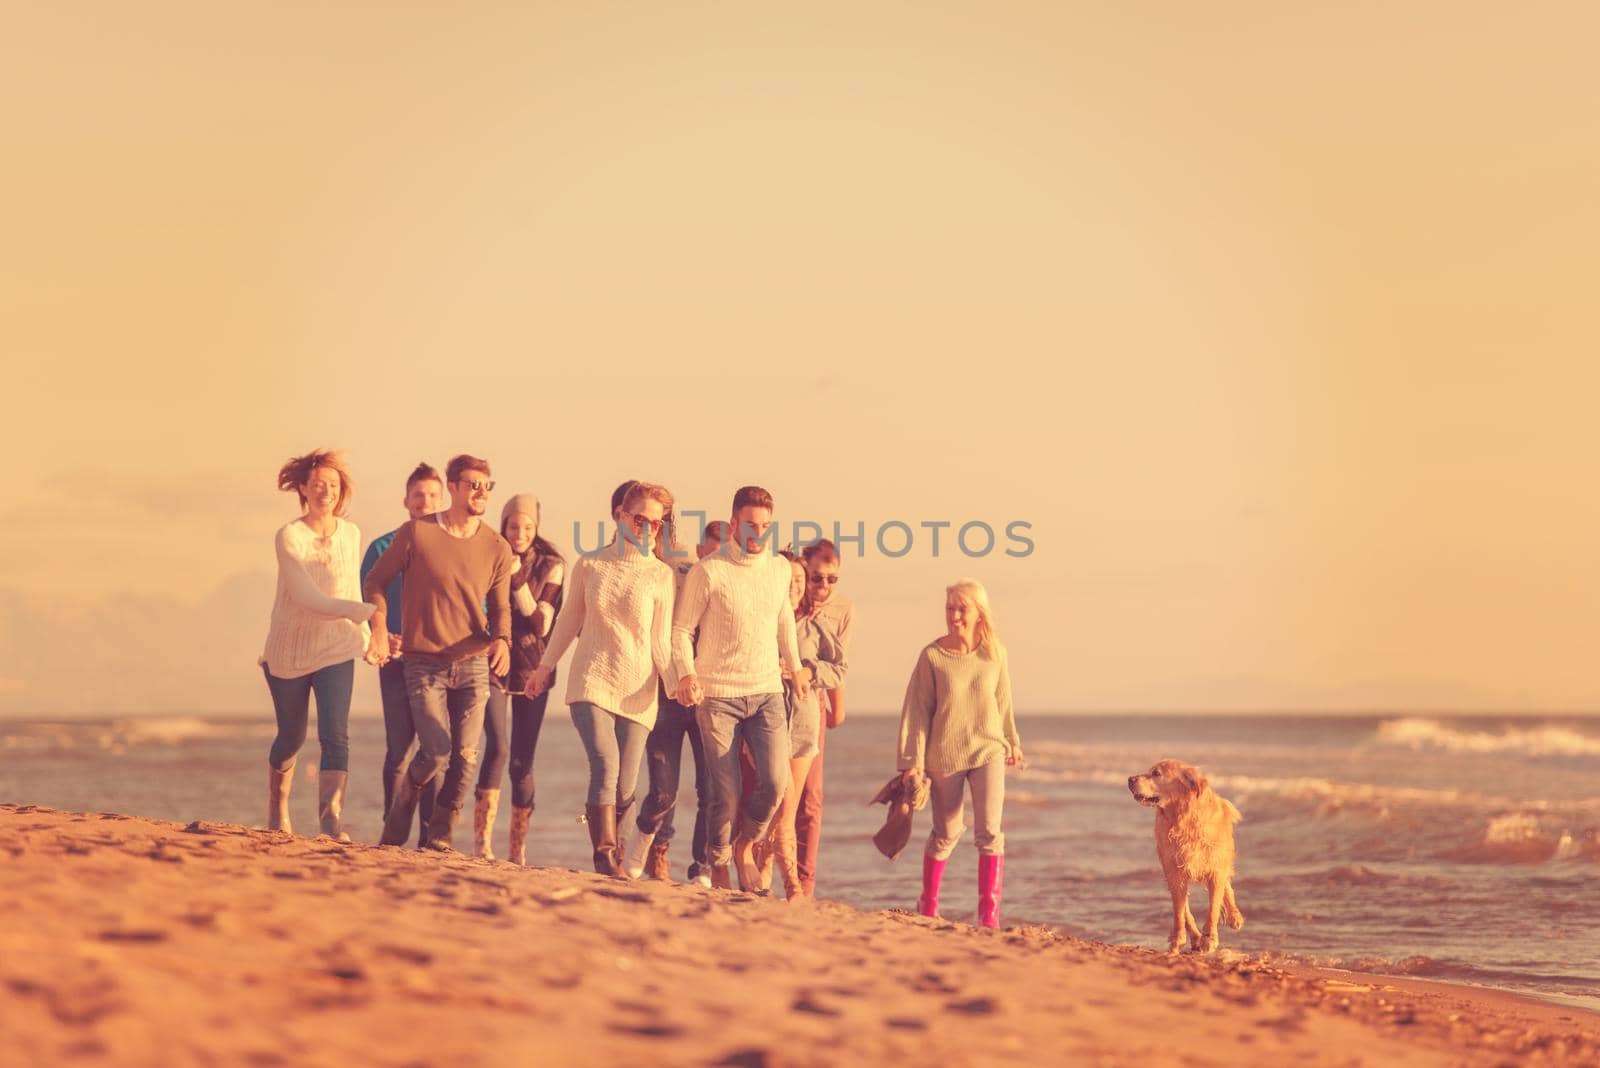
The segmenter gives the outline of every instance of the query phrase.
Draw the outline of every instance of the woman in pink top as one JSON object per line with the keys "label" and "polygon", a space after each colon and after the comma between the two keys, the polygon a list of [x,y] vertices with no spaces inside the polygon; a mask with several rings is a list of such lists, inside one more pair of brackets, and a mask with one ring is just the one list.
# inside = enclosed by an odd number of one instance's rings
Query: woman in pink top
{"label": "woman in pink top", "polygon": [[375,609],[362,599],[359,579],[361,536],[356,525],[343,519],[354,487],[341,455],[320,449],[288,461],[278,473],[279,489],[296,491],[303,514],[276,532],[278,576],[270,627],[260,661],[274,705],[278,729],[269,756],[269,829],[291,831],[288,802],[297,755],[306,738],[311,696],[316,695],[318,741],[321,750],[318,806],[321,831],[348,842],[342,826],[342,806],[349,764],[348,723],[355,659],[364,655],[370,636],[368,622]]}

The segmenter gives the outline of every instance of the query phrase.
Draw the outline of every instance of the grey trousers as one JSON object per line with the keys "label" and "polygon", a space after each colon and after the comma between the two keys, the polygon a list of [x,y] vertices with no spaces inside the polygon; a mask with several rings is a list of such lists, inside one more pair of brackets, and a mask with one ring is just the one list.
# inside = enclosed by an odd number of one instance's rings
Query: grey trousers
{"label": "grey trousers", "polygon": [[1001,825],[1005,788],[1005,763],[1003,757],[997,757],[975,768],[948,774],[930,774],[930,807],[934,818],[925,853],[937,860],[948,859],[964,831],[965,791],[970,787],[975,815],[975,836],[978,852],[982,855],[1004,855],[1004,840]]}
{"label": "grey trousers", "polygon": [[696,721],[702,737],[711,784],[707,816],[707,856],[713,866],[730,863],[734,821],[740,795],[739,743],[748,745],[756,766],[756,784],[739,819],[739,836],[755,840],[764,837],[788,786],[790,747],[785,708],[781,692],[729,698],[704,698],[696,709]]}

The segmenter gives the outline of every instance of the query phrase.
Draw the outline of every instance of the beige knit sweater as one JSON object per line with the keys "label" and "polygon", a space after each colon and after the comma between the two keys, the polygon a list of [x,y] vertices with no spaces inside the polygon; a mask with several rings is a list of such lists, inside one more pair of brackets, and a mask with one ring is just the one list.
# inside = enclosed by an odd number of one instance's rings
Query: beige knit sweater
{"label": "beige knit sweater", "polygon": [[1015,723],[1007,659],[1003,646],[992,653],[978,650],[956,655],[931,642],[920,653],[904,699],[900,729],[899,768],[922,767],[932,776],[974,769],[996,758],[1006,758],[1021,749]]}
{"label": "beige knit sweater", "polygon": [[674,666],[679,677],[695,673],[707,697],[724,698],[783,692],[780,660],[795,673],[801,668],[793,610],[787,597],[793,569],[784,557],[760,553],[751,556],[730,545],[727,557],[717,553],[698,562],[688,573],[674,615],[672,634]]}
{"label": "beige knit sweater", "polygon": [[585,702],[652,728],[658,712],[658,677],[674,688],[677,678],[671,671],[670,648],[674,579],[671,567],[629,545],[619,559],[613,546],[576,562],[567,581],[564,604],[541,660],[542,666],[554,666],[576,639],[573,661],[569,669],[566,704]]}
{"label": "beige knit sweater", "polygon": [[355,524],[338,518],[334,532],[324,540],[298,518],[279,529],[274,540],[278,564],[277,589],[261,661],[273,676],[292,679],[364,655],[369,635],[368,621],[374,608],[360,599],[360,532]]}

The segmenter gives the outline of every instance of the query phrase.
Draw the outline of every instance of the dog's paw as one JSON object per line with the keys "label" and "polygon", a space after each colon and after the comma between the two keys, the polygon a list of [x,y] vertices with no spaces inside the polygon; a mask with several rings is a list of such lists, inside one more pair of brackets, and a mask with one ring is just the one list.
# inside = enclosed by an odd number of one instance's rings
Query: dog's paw
{"label": "dog's paw", "polygon": [[1226,922],[1231,929],[1236,930],[1242,929],[1245,924],[1245,916],[1236,910],[1226,918]]}

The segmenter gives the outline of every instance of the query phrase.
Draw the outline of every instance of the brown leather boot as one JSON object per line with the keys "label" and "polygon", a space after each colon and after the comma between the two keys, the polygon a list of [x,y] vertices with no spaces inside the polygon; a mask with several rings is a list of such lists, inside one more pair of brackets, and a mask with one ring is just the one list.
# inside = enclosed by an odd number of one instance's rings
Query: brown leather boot
{"label": "brown leather boot", "polygon": [[657,840],[652,843],[645,865],[645,874],[647,878],[668,882],[672,881],[668,851],[670,844],[670,840]]}
{"label": "brown leather boot", "polygon": [[534,810],[532,805],[526,808],[513,806],[511,813],[511,819],[507,858],[510,863],[521,865],[526,864],[526,838],[531,822],[531,818]]}
{"label": "brown leather boot", "polygon": [[288,803],[292,785],[295,762],[291,760],[287,767],[280,770],[269,765],[269,808],[267,824],[268,829],[292,833]]}
{"label": "brown leather boot", "polygon": [[475,796],[474,827],[475,855],[487,860],[494,860],[491,838],[497,812],[500,795],[500,789],[479,789]]}
{"label": "brown leather boot", "polygon": [[593,859],[596,873],[618,877],[622,872],[616,834],[616,805],[586,805],[586,816],[593,852]]}

